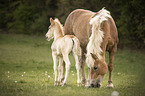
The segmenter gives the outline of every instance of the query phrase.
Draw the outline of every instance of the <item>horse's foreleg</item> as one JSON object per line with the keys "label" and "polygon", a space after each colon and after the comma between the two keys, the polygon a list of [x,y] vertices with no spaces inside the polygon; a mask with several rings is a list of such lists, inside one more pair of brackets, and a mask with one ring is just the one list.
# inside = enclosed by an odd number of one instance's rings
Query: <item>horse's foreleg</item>
{"label": "horse's foreleg", "polygon": [[90,87],[91,74],[91,71],[89,67],[88,69],[88,79],[86,83],[85,87]]}
{"label": "horse's foreleg", "polygon": [[86,85],[84,84],[86,84],[86,80],[85,69],[85,62],[86,58],[84,54],[83,52],[80,60],[81,68],[81,76],[82,84]]}
{"label": "horse's foreleg", "polygon": [[76,63],[75,67],[76,66],[77,73],[77,77],[78,79],[77,80],[78,88],[81,84],[79,75],[80,65],[78,55],[74,53],[74,55],[73,53]]}
{"label": "horse's foreleg", "polygon": [[63,58],[61,57],[59,57],[59,63],[58,70],[59,74],[58,77],[58,85],[60,85],[61,79],[62,66],[63,62]]}
{"label": "horse's foreleg", "polygon": [[114,57],[117,49],[117,45],[116,45],[112,48],[113,49],[109,51],[109,63],[108,65],[109,75],[108,83],[107,87],[112,88],[113,88],[112,77],[113,63]]}
{"label": "horse's foreleg", "polygon": [[68,77],[71,64],[69,60],[68,55],[63,55],[63,59],[65,62],[66,67],[66,71],[65,78],[62,85],[63,87],[65,85]]}
{"label": "horse's foreleg", "polygon": [[55,53],[52,53],[52,54],[54,65],[53,65],[55,77],[55,84],[53,85],[57,85],[57,61],[58,63],[57,57]]}

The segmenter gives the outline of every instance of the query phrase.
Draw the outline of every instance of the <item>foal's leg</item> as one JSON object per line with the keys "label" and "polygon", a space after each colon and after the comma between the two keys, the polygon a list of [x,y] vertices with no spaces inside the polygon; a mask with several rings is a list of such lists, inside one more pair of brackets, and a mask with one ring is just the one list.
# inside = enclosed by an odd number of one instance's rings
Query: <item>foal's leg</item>
{"label": "foal's leg", "polygon": [[57,85],[57,65],[58,59],[57,61],[57,56],[54,51],[53,53],[52,51],[52,55],[54,64],[53,69],[54,67],[55,80],[55,84],[53,85]]}
{"label": "foal's leg", "polygon": [[78,77],[77,81],[79,87],[81,84],[79,76],[79,73],[80,67],[78,55],[74,53],[75,54],[73,54],[76,62],[76,66],[75,64],[77,71],[77,79]]}
{"label": "foal's leg", "polygon": [[59,59],[59,63],[58,70],[59,73],[58,78],[58,85],[60,85],[61,79],[62,68],[63,60],[63,59],[60,55]]}
{"label": "foal's leg", "polygon": [[68,54],[64,54],[63,57],[63,58],[65,62],[66,67],[66,71],[65,78],[62,85],[63,87],[65,85],[68,77],[71,64],[69,60]]}
{"label": "foal's leg", "polygon": [[65,70],[65,62],[63,61],[61,68],[61,84],[64,80]]}
{"label": "foal's leg", "polygon": [[81,76],[82,84],[86,85],[85,84],[86,82],[85,69],[85,62],[86,58],[84,54],[84,52],[82,52],[82,55],[80,60],[81,68]]}
{"label": "foal's leg", "polygon": [[109,75],[108,83],[107,87],[112,88],[113,88],[112,77],[113,63],[114,57],[117,50],[117,43],[109,52],[109,65],[108,63]]}

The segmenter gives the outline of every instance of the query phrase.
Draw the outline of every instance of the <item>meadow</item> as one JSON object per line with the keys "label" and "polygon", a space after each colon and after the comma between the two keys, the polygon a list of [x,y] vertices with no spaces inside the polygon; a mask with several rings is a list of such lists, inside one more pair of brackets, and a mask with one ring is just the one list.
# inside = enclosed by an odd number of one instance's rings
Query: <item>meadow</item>
{"label": "meadow", "polygon": [[[107,73],[104,79],[103,79],[101,88],[85,88],[84,86],[78,87],[77,86],[77,80],[76,71],[74,63],[75,63],[72,54],[70,54],[71,66],[69,76],[67,81],[67,85],[63,87],[59,86],[54,86],[53,62],[51,54],[51,48],[50,48],[52,41],[48,42],[44,36],[35,36],[4,34],[0,34],[0,96],[111,96],[112,92],[117,91],[119,94],[119,96],[144,96],[145,94],[145,82],[144,84],[145,76],[144,74],[145,70],[145,52],[143,51],[138,50],[136,51],[132,51],[128,49],[123,49],[125,50],[118,49],[117,53],[116,53],[114,62],[113,79],[114,88],[106,88],[108,79],[108,71]],[[108,62],[108,53],[106,53],[106,62]],[[87,74],[87,65],[86,68],[86,76]]]}

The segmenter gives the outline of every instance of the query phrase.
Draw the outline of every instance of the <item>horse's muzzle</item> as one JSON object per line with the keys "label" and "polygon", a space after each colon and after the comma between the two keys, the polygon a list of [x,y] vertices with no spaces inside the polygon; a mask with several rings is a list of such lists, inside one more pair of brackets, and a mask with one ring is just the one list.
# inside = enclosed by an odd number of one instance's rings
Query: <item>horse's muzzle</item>
{"label": "horse's muzzle", "polygon": [[95,84],[91,84],[90,87],[93,88],[100,88],[101,86],[101,84],[97,83]]}

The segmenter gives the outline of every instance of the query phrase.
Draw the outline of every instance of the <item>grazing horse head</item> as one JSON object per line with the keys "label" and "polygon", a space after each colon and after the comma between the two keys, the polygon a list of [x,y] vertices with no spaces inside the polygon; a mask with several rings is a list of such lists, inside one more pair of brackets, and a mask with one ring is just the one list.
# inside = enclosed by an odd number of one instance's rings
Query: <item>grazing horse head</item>
{"label": "grazing horse head", "polygon": [[91,80],[90,83],[90,87],[98,87],[98,89],[101,85],[101,82],[105,75],[108,69],[108,67],[106,63],[104,62],[106,61],[99,60],[97,56],[92,53],[91,54],[91,55],[94,60],[94,67],[93,65],[90,69]]}

